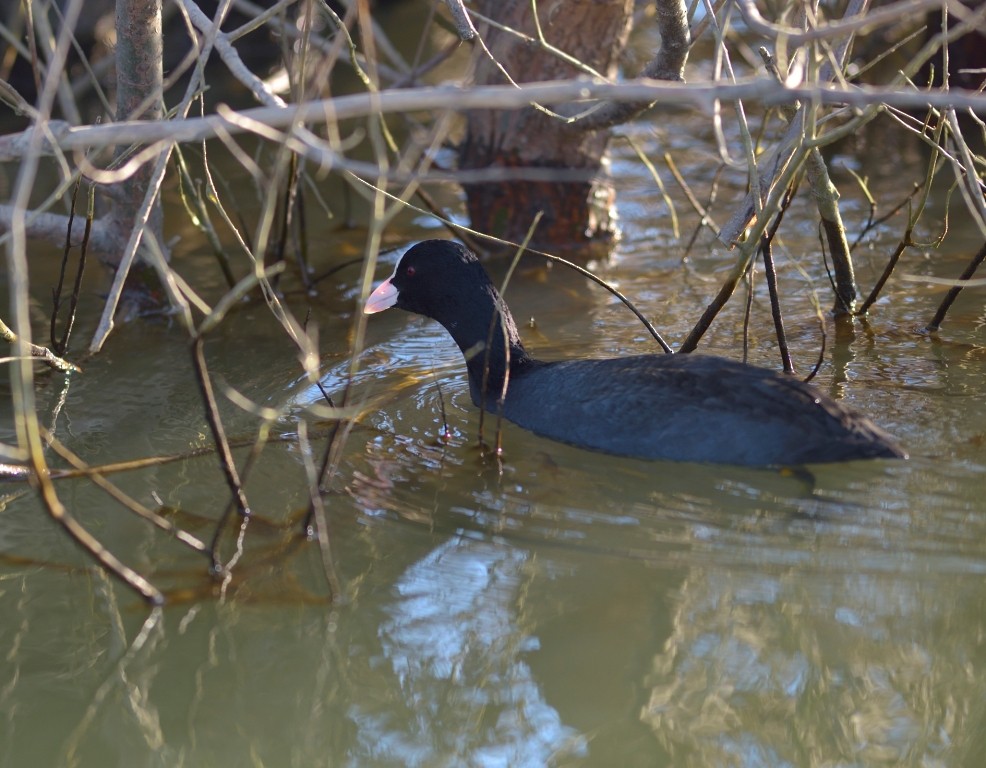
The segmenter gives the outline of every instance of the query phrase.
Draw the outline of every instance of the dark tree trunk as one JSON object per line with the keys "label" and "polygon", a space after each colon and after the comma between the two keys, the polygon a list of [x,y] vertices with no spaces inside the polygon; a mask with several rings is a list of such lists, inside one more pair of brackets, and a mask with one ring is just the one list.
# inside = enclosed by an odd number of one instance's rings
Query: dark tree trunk
{"label": "dark tree trunk", "polygon": [[[603,172],[609,131],[584,131],[529,107],[521,111],[470,110],[467,115],[466,137],[460,148],[461,169],[505,169],[508,180],[464,185],[473,229],[517,242],[524,237],[538,211],[545,213],[535,233],[535,244],[557,248],[578,246],[589,240],[611,240],[615,234],[612,188]],[[541,29],[548,43],[612,78],[629,32],[632,0],[544,0],[537,4]],[[583,74],[576,67],[544,49],[538,42],[528,42],[497,29],[481,26],[480,31],[494,57],[516,82],[573,78]],[[536,39],[537,35],[529,0],[479,0],[479,11],[503,24]],[[477,48],[476,84],[506,83],[503,73]],[[509,172],[526,168],[559,171],[559,180],[509,179]]]}

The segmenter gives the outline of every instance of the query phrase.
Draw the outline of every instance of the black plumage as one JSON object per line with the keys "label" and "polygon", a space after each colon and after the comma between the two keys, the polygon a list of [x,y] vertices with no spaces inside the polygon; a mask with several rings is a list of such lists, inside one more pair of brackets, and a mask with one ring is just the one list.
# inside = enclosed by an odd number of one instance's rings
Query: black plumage
{"label": "black plumage", "polygon": [[792,465],[874,458],[907,458],[893,438],[867,418],[797,379],[770,370],[719,357],[700,355],[652,355],[546,362],[533,359],[524,348],[512,316],[474,253],[452,241],[429,239],[407,250],[392,276],[375,289],[363,310],[370,314],[393,306],[432,318],[447,328],[466,358],[473,403],[539,435],[587,449],[636,458],[757,466]]}

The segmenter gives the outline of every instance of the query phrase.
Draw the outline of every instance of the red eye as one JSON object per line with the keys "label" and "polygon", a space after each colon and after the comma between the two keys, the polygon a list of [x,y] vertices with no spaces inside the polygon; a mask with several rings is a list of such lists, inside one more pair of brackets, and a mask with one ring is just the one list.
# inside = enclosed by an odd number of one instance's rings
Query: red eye
{"label": "red eye", "polygon": [[406,275],[409,277],[413,277],[416,271],[415,267],[413,266],[408,266],[406,270]]}

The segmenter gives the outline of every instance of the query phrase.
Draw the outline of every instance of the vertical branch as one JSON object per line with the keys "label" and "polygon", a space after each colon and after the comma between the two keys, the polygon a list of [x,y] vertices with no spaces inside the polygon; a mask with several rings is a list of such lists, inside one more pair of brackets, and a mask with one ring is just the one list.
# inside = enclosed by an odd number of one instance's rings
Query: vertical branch
{"label": "vertical branch", "polygon": [[327,582],[334,598],[342,596],[341,584],[334,565],[327,519],[320,491],[319,474],[315,467],[308,437],[308,424],[303,418],[298,423],[298,436],[300,451],[308,484],[310,506],[306,528],[314,524],[321,556],[322,563]]}
{"label": "vertical branch", "polygon": [[[816,205],[833,260],[835,299],[834,311],[838,314],[852,313],[855,307],[857,290],[850,249],[838,202],[840,195],[829,174],[823,157],[817,146],[812,146],[805,155],[806,174]],[[806,137],[809,142],[814,139],[814,106],[802,102],[800,109],[812,134]],[[764,47],[758,49],[769,72],[782,84],[783,80],[773,59]],[[847,10],[845,18],[865,13],[869,0],[855,0]],[[842,44],[832,58],[842,68],[852,40],[851,35]],[[780,111],[793,127],[797,111],[794,105],[787,105]],[[829,81],[833,75],[831,60],[821,70],[820,82]],[[803,13],[802,26],[807,28],[807,18]]]}
{"label": "vertical branch", "polygon": [[937,331],[945,317],[949,308],[958,296],[964,286],[960,282],[971,280],[979,267],[986,259],[986,245],[984,245],[972,259],[958,279],[960,284],[955,286],[950,289],[941,303],[934,316],[925,329],[929,331]]}
{"label": "vertical branch", "polygon": [[772,252],[772,232],[770,236],[764,234],[761,239],[761,251],[764,263],[766,279],[770,300],[772,316],[778,341],[778,345],[785,373],[794,374],[795,370],[791,359],[784,328],[777,286],[777,281]]}
{"label": "vertical branch", "polygon": [[[161,0],[116,0],[116,29],[117,33],[116,64],[117,69],[116,118],[121,121],[138,119],[159,120],[163,117],[163,54]],[[146,165],[120,184],[121,193],[116,197],[112,217],[113,225],[123,233],[128,233],[134,227],[153,173],[153,166]],[[163,217],[160,202],[155,201],[149,213],[147,224],[157,236],[158,242],[165,242],[160,235]],[[130,150],[122,147],[117,154],[120,161]]]}
{"label": "vertical branch", "polygon": [[[206,416],[213,434],[223,471],[237,509],[242,517],[249,517],[250,510],[220,416],[203,351],[204,337],[200,334],[195,337],[192,347],[193,366],[206,409]],[[214,567],[219,568],[218,551],[218,543],[228,517],[225,512],[218,525],[211,546],[211,551]]]}
{"label": "vertical branch", "polygon": [[833,260],[834,284],[836,296],[834,311],[838,314],[853,313],[857,295],[857,290],[853,265],[848,242],[838,203],[840,195],[829,175],[823,158],[819,149],[813,148],[806,157],[806,169],[808,181],[819,212],[821,224],[825,234]]}
{"label": "vertical branch", "polygon": [[[655,0],[655,18],[660,34],[660,47],[653,58],[640,72],[638,76],[672,82],[684,82],[685,66],[692,38],[688,22],[688,12],[684,0]],[[656,104],[655,103],[621,102],[606,102],[571,118],[576,121],[574,126],[580,131],[603,130],[628,122]],[[710,10],[708,15],[714,18],[714,13]]]}
{"label": "vertical branch", "polygon": [[[858,294],[850,249],[838,204],[839,192],[830,179],[826,166],[819,150],[815,147],[807,158],[807,176],[818,206],[823,227],[825,231],[833,261],[836,297],[834,311],[838,314],[853,312]],[[834,53],[822,67],[819,80],[824,83],[834,77],[840,77],[854,40],[854,35],[850,34],[838,46]],[[843,16],[844,20],[864,16],[869,8],[870,0],[851,0]],[[834,71],[837,66],[840,72]]]}
{"label": "vertical branch", "polygon": [[163,54],[161,0],[117,0],[116,11],[117,119],[122,121],[140,119],[155,120],[162,118],[163,74]]}
{"label": "vertical branch", "polygon": [[55,353],[60,356],[65,353],[75,320],[86,263],[88,247],[94,216],[94,190],[91,184],[89,188],[86,222],[80,249],[79,262],[71,295],[69,311],[61,339],[57,333],[58,317],[62,304],[64,283],[71,247],[71,235],[77,197],[81,183],[81,179],[76,183],[73,193],[61,268],[57,284],[53,291],[53,305],[50,323],[50,340]]}
{"label": "vertical branch", "polygon": [[[99,351],[112,329],[115,311],[123,291],[127,274],[141,242],[164,243],[161,231],[161,209],[158,193],[166,171],[172,145],[165,142],[165,147],[152,168],[140,168],[136,177],[131,177],[123,188],[141,197],[120,201],[109,218],[118,241],[127,243],[119,252],[120,256],[119,266],[98,326],[90,345],[90,353]],[[184,118],[199,90],[205,62],[212,51],[219,23],[231,0],[225,0],[217,11],[217,22],[205,34],[198,59],[204,64],[194,70],[181,103],[174,111],[177,117]],[[159,58],[156,64],[145,59],[146,53],[121,53],[118,46],[118,55],[124,60],[139,59],[145,63],[145,68],[154,72],[149,79],[159,84],[146,103],[136,101],[137,94],[130,86],[120,86],[133,102],[136,114],[146,115],[145,109],[160,110],[162,102],[162,64]],[[121,22],[122,9],[128,4],[139,5],[149,12],[151,30],[143,30],[149,46],[160,53],[162,49],[161,35],[160,0],[119,0],[117,23]],[[166,286],[171,279],[164,255],[158,262],[160,267],[158,275]],[[142,177],[146,171],[146,184],[141,188],[133,179]],[[120,212],[130,208],[134,217],[128,221]],[[134,37],[129,39],[129,48],[133,49]],[[163,245],[157,245],[157,250],[163,252]],[[154,248],[149,248],[150,256],[154,256]],[[149,237],[142,239],[146,228]],[[118,72],[120,81],[127,79]],[[188,310],[178,302],[184,313]]]}

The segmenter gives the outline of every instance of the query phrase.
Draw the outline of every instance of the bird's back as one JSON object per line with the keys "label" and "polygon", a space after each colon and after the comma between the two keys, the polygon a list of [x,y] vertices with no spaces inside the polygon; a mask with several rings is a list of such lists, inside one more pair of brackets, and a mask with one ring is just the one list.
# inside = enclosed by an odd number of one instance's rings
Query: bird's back
{"label": "bird's back", "polygon": [[532,363],[513,373],[503,411],[505,418],[544,437],[611,454],[650,459],[754,465],[789,465],[905,455],[889,435],[867,419],[793,377],[726,359],[696,355],[648,355],[622,358]]}

